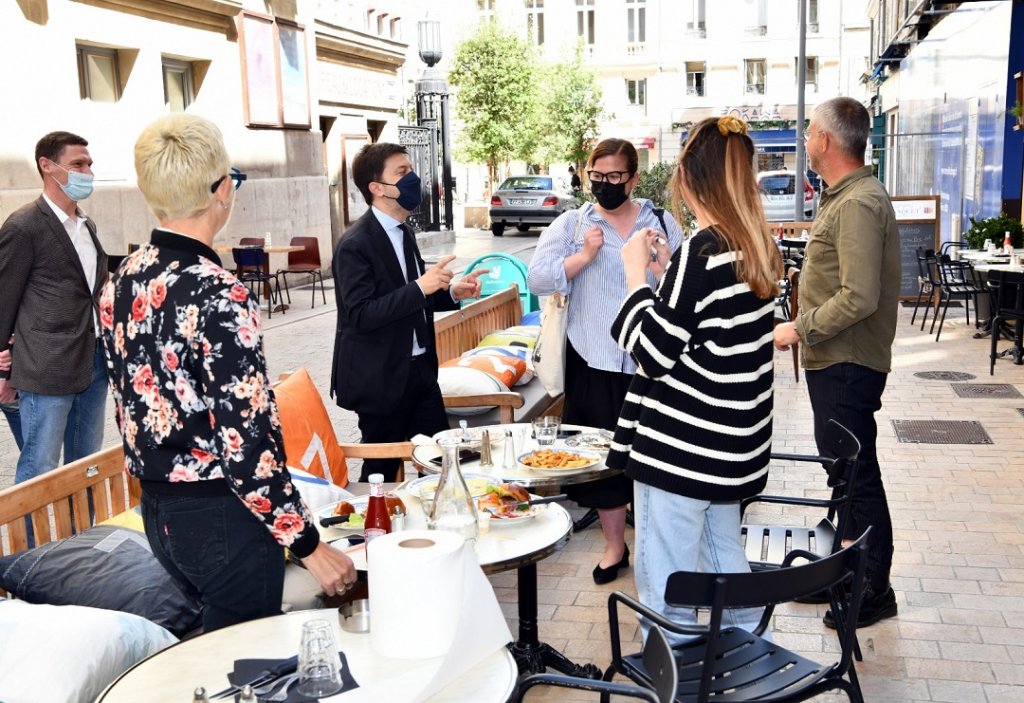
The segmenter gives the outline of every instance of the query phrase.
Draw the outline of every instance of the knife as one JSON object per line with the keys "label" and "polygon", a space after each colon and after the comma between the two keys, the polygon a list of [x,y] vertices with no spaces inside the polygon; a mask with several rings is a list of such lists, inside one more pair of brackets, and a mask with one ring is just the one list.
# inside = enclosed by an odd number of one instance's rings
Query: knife
{"label": "knife", "polygon": [[322,517],[319,522],[322,527],[327,527],[348,522],[349,518],[355,513],[344,514],[346,515]]}
{"label": "knife", "polygon": [[[567,499],[567,494],[559,494],[554,496],[544,497],[532,499],[528,501],[512,504],[508,506],[515,510],[522,510],[534,505],[538,505],[543,504],[562,501]],[[500,508],[486,505],[485,509],[493,513],[505,508],[505,505]]]}
{"label": "knife", "polygon": [[298,664],[298,656],[293,656],[272,667],[267,668],[260,672],[251,680],[240,685],[232,686],[210,697],[211,700],[223,699],[241,692],[242,688],[247,685],[254,687],[265,684],[282,676],[295,672]]}

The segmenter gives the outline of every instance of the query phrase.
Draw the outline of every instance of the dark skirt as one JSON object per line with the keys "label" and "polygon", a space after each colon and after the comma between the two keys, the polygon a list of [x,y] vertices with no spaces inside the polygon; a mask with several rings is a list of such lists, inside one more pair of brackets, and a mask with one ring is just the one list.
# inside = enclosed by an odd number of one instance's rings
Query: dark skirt
{"label": "dark skirt", "polygon": [[[566,355],[565,400],[563,414],[563,423],[592,426],[614,431],[623,403],[634,375],[630,374],[592,369],[567,340]],[[624,506],[632,501],[632,480],[622,474],[590,482],[565,486],[564,490],[571,500],[586,508],[608,509]]]}

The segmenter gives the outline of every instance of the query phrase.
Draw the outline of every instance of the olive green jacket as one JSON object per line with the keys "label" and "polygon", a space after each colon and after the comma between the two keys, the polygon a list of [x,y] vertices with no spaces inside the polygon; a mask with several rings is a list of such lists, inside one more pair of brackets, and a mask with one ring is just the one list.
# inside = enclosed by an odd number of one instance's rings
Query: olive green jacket
{"label": "olive green jacket", "polygon": [[794,325],[803,343],[801,347],[804,367],[809,370],[820,369],[839,363],[850,362],[886,373],[891,369],[891,348],[895,333],[901,273],[900,246],[894,211],[884,186],[874,177],[870,166],[865,166],[845,176],[822,193],[819,211],[806,247],[799,291],[799,313]]}

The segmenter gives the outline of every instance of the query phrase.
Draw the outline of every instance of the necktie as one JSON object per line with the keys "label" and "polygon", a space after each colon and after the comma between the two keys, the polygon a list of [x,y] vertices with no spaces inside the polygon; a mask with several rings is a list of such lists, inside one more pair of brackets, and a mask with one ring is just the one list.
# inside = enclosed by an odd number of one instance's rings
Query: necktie
{"label": "necktie", "polygon": [[[407,281],[412,282],[419,278],[420,272],[414,252],[416,247],[414,234],[410,226],[402,222],[401,227],[403,234],[403,248],[406,267]],[[416,319],[414,323],[414,329],[417,343],[424,348],[428,348],[427,340],[428,334],[425,309]]]}

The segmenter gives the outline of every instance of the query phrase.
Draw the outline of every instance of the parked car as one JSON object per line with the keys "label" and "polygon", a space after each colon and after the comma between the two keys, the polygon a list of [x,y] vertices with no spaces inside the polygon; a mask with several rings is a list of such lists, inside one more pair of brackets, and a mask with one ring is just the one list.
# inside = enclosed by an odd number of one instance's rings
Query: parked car
{"label": "parked car", "polygon": [[547,226],[564,211],[577,208],[580,204],[565,179],[546,175],[524,175],[508,177],[491,196],[489,213],[490,217],[492,235],[502,236],[506,227],[514,225],[520,232],[526,232],[533,226]]}
{"label": "parked car", "polygon": [[[793,171],[779,170],[761,172],[757,176],[757,181],[766,218],[769,222],[786,221],[794,221],[794,203],[793,199],[796,180],[796,175]],[[818,202],[818,195],[811,185],[809,181],[805,176],[804,181],[804,215],[806,220],[812,220],[816,214]]]}

